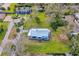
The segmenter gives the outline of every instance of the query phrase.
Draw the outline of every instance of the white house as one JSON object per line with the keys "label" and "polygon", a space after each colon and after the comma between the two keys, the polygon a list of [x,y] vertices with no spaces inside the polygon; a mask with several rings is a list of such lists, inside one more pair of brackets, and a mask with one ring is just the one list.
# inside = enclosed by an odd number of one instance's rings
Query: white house
{"label": "white house", "polygon": [[30,28],[28,35],[29,39],[31,39],[34,40],[32,39],[37,40],[49,40],[50,36],[50,30],[49,29],[41,28],[32,28],[31,30]]}

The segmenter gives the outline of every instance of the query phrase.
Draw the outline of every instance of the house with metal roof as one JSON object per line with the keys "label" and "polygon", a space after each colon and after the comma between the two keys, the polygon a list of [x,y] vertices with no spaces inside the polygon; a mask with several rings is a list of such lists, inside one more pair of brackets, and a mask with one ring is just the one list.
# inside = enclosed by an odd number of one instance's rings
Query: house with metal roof
{"label": "house with metal roof", "polygon": [[33,10],[29,7],[23,7],[25,6],[21,7],[16,7],[16,13],[19,14],[30,14],[32,11]]}
{"label": "house with metal roof", "polygon": [[31,30],[30,28],[28,35],[29,39],[36,40],[49,40],[50,38],[50,30],[49,29],[41,28],[32,28]]}

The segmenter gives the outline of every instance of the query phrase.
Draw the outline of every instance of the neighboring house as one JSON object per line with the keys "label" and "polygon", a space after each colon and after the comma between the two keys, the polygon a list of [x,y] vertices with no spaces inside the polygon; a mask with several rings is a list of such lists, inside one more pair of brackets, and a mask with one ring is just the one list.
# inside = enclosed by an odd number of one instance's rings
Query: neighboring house
{"label": "neighboring house", "polygon": [[16,13],[19,14],[31,14],[32,10],[31,7],[16,7]]}
{"label": "neighboring house", "polygon": [[5,3],[1,6],[5,8],[5,10],[8,10],[9,6],[10,8],[10,3]]}
{"label": "neighboring house", "polygon": [[38,6],[36,6],[36,11],[43,11],[44,9],[44,7]]}
{"label": "neighboring house", "polygon": [[75,13],[74,16],[77,22],[79,22],[79,13]]}
{"label": "neighboring house", "polygon": [[50,30],[48,29],[38,28],[32,29],[34,28],[30,29],[28,35],[29,39],[40,40],[49,40],[50,38]]}
{"label": "neighboring house", "polygon": [[6,16],[6,14],[0,14],[0,20],[4,20],[4,19]]}

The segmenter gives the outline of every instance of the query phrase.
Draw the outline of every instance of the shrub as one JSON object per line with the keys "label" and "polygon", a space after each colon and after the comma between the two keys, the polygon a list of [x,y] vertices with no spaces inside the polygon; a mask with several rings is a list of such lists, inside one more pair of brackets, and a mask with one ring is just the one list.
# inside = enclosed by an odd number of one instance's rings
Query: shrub
{"label": "shrub", "polygon": [[24,24],[22,20],[21,22],[18,22],[17,25],[19,27],[23,25]]}
{"label": "shrub", "polygon": [[0,25],[0,33],[4,30],[3,27],[3,25]]}
{"label": "shrub", "polygon": [[5,8],[4,7],[0,7],[1,10],[5,10]]}
{"label": "shrub", "polygon": [[55,19],[53,19],[55,20],[51,22],[50,25],[52,28],[53,29],[56,31],[57,28],[63,26],[65,26],[69,23],[67,21],[63,20],[62,21],[59,15],[56,15]]}
{"label": "shrub", "polygon": [[15,45],[11,45],[11,49],[15,51],[16,50],[16,46]]}
{"label": "shrub", "polygon": [[65,11],[64,15],[70,15],[74,13],[74,11],[70,9],[69,9]]}
{"label": "shrub", "polygon": [[18,32],[20,32],[20,29],[18,28],[15,30]]}
{"label": "shrub", "polygon": [[36,22],[39,24],[41,23],[40,19],[38,18],[40,17],[35,17]]}
{"label": "shrub", "polygon": [[46,10],[39,10],[39,12],[44,12]]}

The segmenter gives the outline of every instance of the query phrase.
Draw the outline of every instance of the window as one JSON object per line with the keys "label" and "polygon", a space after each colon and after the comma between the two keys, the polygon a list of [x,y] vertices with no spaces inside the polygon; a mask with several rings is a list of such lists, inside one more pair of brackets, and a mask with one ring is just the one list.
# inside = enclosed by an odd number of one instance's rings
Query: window
{"label": "window", "polygon": [[36,36],[31,37],[34,38],[36,38]]}
{"label": "window", "polygon": [[37,37],[40,38],[42,37]]}

